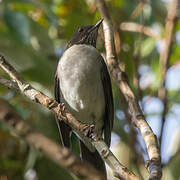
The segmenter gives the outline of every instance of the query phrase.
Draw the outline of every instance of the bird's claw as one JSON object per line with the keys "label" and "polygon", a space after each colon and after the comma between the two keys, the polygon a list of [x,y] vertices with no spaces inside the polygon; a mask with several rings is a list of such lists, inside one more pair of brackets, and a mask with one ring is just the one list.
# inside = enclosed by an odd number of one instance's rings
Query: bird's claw
{"label": "bird's claw", "polygon": [[94,125],[90,125],[87,124],[83,125],[82,130],[82,131],[84,134],[86,136],[90,138],[93,138],[95,136],[93,134],[95,126]]}
{"label": "bird's claw", "polygon": [[65,116],[66,110],[66,108],[64,103],[62,103],[58,104],[58,105],[60,109],[58,113],[59,115],[60,113],[60,116],[64,119],[66,119],[66,114]]}

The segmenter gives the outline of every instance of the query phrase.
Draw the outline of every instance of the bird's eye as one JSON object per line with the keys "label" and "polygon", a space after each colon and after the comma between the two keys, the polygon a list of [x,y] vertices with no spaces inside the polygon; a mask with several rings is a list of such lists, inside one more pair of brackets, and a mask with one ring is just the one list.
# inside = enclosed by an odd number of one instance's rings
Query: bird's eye
{"label": "bird's eye", "polygon": [[79,28],[78,31],[78,32],[82,32],[83,30],[83,28]]}

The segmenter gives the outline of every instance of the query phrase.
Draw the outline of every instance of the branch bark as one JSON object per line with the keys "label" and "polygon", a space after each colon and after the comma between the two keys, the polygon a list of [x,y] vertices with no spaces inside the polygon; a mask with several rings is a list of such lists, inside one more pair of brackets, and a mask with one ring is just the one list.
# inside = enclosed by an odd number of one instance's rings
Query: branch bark
{"label": "branch bark", "polygon": [[[58,116],[59,120],[63,120],[66,123],[71,126],[74,131],[81,137],[81,139],[92,144],[96,149],[104,160],[110,167],[114,173],[114,175],[120,179],[131,180],[135,180],[140,179],[136,176],[120,163],[110,150],[104,141],[94,133],[93,132],[92,138],[87,137],[86,132],[83,131],[84,127],[88,126],[87,125],[81,123],[74,118],[67,110],[63,108],[61,104],[59,104],[54,100],[50,99],[50,98],[34,88],[22,78],[20,74],[6,61],[4,57],[0,55],[0,67],[9,75],[12,80],[16,82],[20,92],[28,98],[37,103],[39,103]],[[9,84],[7,87],[9,88]]]}
{"label": "branch bark", "polygon": [[0,76],[0,85],[2,85],[8,88],[9,89],[13,89],[18,90],[19,89],[16,82],[2,78]]}
{"label": "branch bark", "polygon": [[150,175],[149,179],[161,179],[162,174],[161,163],[161,159],[158,145],[157,141],[157,137],[153,133],[151,128],[146,121],[144,116],[139,106],[138,101],[131,89],[128,83],[128,81],[124,72],[122,72],[118,65],[118,59],[115,50],[113,31],[113,27],[111,19],[107,8],[104,0],[96,0],[96,3],[99,10],[102,18],[104,18],[103,25],[105,41],[106,54],[106,58],[109,69],[112,75],[114,80],[121,91],[125,97],[128,103],[130,112],[131,112],[133,122],[139,130],[141,134],[144,139],[147,149],[148,155],[150,160],[147,162],[147,166],[150,173]]}
{"label": "branch bark", "polygon": [[81,161],[81,159],[74,154],[68,149],[59,145],[53,141],[36,131],[23,120],[20,115],[16,112],[12,106],[5,101],[1,99],[0,100],[0,122],[5,122],[8,127],[13,130],[16,134],[24,139],[29,145],[34,147],[41,152],[50,159],[62,167],[66,168],[67,169],[78,176],[80,179],[91,180],[93,179],[98,180],[104,180],[105,178],[101,173],[96,170],[90,165],[86,163]]}
{"label": "branch bark", "polygon": [[163,133],[164,131],[164,126],[166,118],[166,115],[168,111],[168,107],[167,90],[165,84],[166,74],[168,69],[169,63],[170,53],[172,42],[173,32],[176,19],[177,12],[178,6],[178,0],[172,0],[169,8],[166,20],[165,31],[165,37],[163,41],[164,43],[164,47],[161,49],[160,54],[160,59],[159,64],[161,75],[161,83],[160,87],[158,91],[158,96],[162,101],[164,105],[164,109],[162,113],[162,125],[160,135],[160,145],[161,145]]}
{"label": "branch bark", "polygon": [[144,34],[157,40],[158,40],[162,39],[160,35],[157,33],[151,28],[137,23],[131,22],[124,22],[120,24],[120,29],[124,31],[136,32]]}

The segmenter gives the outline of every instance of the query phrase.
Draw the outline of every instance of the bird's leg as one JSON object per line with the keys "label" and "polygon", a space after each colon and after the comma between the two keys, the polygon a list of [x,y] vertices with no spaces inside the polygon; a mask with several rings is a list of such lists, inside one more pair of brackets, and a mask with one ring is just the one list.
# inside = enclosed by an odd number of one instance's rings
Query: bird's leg
{"label": "bird's leg", "polygon": [[[82,124],[80,128],[79,126],[80,131],[87,137],[92,139],[97,140],[99,139],[97,135],[95,134],[94,133],[95,125],[93,124]],[[67,119],[66,114],[65,116],[66,110],[66,108],[64,103],[62,103],[58,104],[58,105],[60,109],[58,113],[62,119]]]}
{"label": "bird's leg", "polygon": [[95,125],[94,124],[88,125],[90,124],[83,124],[83,126],[81,128],[81,132],[87,137],[92,139],[97,140],[99,139],[97,135],[94,133]]}
{"label": "bird's leg", "polygon": [[95,127],[96,126],[92,124],[92,125],[87,124],[83,124],[82,131],[83,132],[85,136],[90,137],[91,137],[91,136],[93,133]]}
{"label": "bird's leg", "polygon": [[64,103],[60,103],[59,105],[58,103],[58,106],[60,109],[58,113],[58,115],[59,113],[62,119],[67,119],[66,114],[65,116],[66,108]]}

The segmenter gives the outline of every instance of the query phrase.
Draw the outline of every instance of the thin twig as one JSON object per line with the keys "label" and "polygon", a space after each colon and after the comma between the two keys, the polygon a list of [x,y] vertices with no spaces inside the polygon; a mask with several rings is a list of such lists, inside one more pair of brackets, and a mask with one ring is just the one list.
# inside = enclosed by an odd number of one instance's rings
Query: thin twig
{"label": "thin twig", "polygon": [[[134,81],[134,86],[136,89],[138,93],[138,100],[139,98],[141,102],[142,101],[143,95],[143,93],[140,87],[140,75],[138,71],[139,69],[141,58],[141,52],[140,52],[143,39],[144,39],[144,37],[142,33],[141,34],[140,32],[139,37],[135,45],[136,51],[136,53],[134,55],[134,68],[135,66],[134,72],[134,76],[133,83]],[[134,128],[134,127],[131,126],[130,131],[131,129],[131,136],[132,140],[131,143],[132,149],[135,153],[134,159],[134,163],[136,167],[136,168],[141,180],[144,180],[143,176],[141,172],[139,163],[142,158],[142,151],[138,152],[136,149],[136,147],[137,143],[140,147],[140,145],[137,138],[137,133]],[[144,26],[145,21],[144,17],[143,8],[139,13],[140,18],[140,22],[142,26],[142,32],[143,32],[145,27]],[[140,3],[138,4],[144,4],[143,0],[140,0]],[[141,150],[143,150],[142,148],[141,146]],[[142,108],[143,110],[143,105]]]}
{"label": "thin twig", "polygon": [[165,84],[166,74],[168,69],[169,63],[170,53],[172,42],[173,32],[176,19],[178,4],[178,0],[172,0],[169,8],[166,20],[165,31],[164,45],[161,50],[160,53],[160,59],[159,64],[161,75],[161,83],[160,87],[158,91],[158,96],[162,101],[164,105],[164,109],[162,113],[162,123],[160,135],[160,146],[162,143],[162,138],[164,130],[164,126],[166,118],[166,115],[168,111],[168,107],[167,90]]}
{"label": "thin twig", "polygon": [[130,15],[131,19],[136,19],[143,11],[145,3],[145,0],[140,0],[142,1],[138,3],[138,4],[131,14],[131,17]]}
{"label": "thin twig", "polygon": [[106,54],[106,58],[108,66],[110,71],[113,76],[113,78],[117,85],[120,89],[125,97],[128,103],[130,112],[131,112],[133,122],[139,130],[141,134],[144,139],[146,145],[149,158],[150,159],[147,164],[148,169],[150,173],[150,175],[149,179],[161,179],[162,174],[161,163],[161,159],[159,151],[158,143],[157,142],[157,138],[152,131],[151,127],[150,127],[146,121],[142,112],[139,106],[138,101],[131,89],[128,83],[128,81],[124,72],[122,72],[118,65],[118,61],[115,49],[113,33],[113,28],[111,19],[107,8],[104,0],[96,0],[97,6],[100,12],[102,18],[104,18],[103,25],[105,41]]}
{"label": "thin twig", "polygon": [[[143,39],[142,33],[140,33],[139,38],[137,42],[137,44],[135,44],[136,48],[135,46],[136,50],[136,54],[134,56],[134,61],[133,61],[135,65],[135,69],[134,78],[133,83],[134,81],[134,85],[138,92],[138,97],[141,101],[142,97],[142,91],[140,87],[140,75],[138,71],[140,64],[141,56],[141,52],[140,52]],[[141,30],[144,31],[144,15],[142,10],[140,13],[140,21],[142,28]],[[142,3],[143,5],[143,2],[139,2]]]}
{"label": "thin twig", "polygon": [[120,24],[120,29],[124,31],[136,32],[144,34],[157,40],[161,40],[162,39],[160,35],[157,33],[150,27],[145,26],[137,23],[131,22],[124,22]]}
{"label": "thin twig", "polygon": [[20,115],[16,112],[12,106],[5,101],[1,99],[0,100],[0,122],[5,122],[7,126],[11,129],[19,136],[25,140],[29,145],[34,147],[41,152],[50,159],[62,167],[66,168],[70,171],[75,174],[81,179],[91,180],[93,179],[100,180],[104,180],[105,178],[101,173],[96,170],[90,165],[86,163],[81,161],[81,159],[74,154],[68,149],[59,145],[53,141],[36,131],[22,119]]}
{"label": "thin twig", "polygon": [[86,132],[83,131],[84,127],[88,125],[84,124],[83,124],[75,119],[67,110],[62,107],[62,104],[58,104],[55,100],[50,99],[50,98],[34,88],[22,78],[20,74],[6,61],[4,57],[0,55],[0,66],[13,80],[17,82],[20,92],[27,97],[33,101],[40,104],[45,107],[49,110],[57,115],[59,119],[63,120],[66,123],[71,126],[74,131],[80,136],[83,141],[90,143],[94,146],[104,160],[110,167],[114,173],[114,175],[120,179],[130,180],[134,180],[138,179],[136,176],[120,163],[110,150],[104,141],[94,133],[93,133],[92,137],[94,138],[87,137]]}

